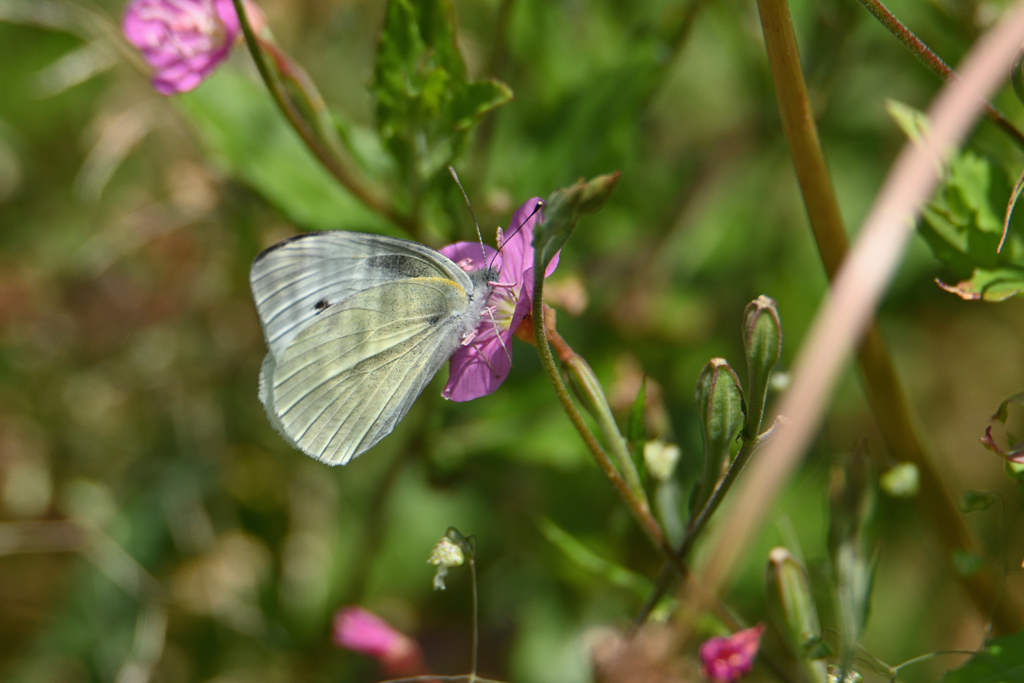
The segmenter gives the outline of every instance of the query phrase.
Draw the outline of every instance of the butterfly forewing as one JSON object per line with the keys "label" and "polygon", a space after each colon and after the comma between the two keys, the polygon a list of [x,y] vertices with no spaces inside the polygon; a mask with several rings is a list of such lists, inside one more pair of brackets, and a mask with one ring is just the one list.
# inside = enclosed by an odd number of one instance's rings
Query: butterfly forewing
{"label": "butterfly forewing", "polygon": [[278,360],[299,333],[330,308],[359,292],[383,283],[403,279],[442,277],[470,292],[472,285],[468,276],[452,262],[431,249],[412,241],[353,232],[331,231],[304,234],[273,246],[259,255],[253,263],[250,278],[254,299],[270,352]]}
{"label": "butterfly forewing", "polygon": [[383,438],[406,413],[432,377],[459,344],[458,315],[468,307],[468,296],[462,285],[445,278],[420,277],[400,280],[366,288],[323,311],[294,336],[273,367],[263,369],[273,377],[265,377],[263,403],[279,422],[279,428],[306,453],[331,464],[344,464]]}

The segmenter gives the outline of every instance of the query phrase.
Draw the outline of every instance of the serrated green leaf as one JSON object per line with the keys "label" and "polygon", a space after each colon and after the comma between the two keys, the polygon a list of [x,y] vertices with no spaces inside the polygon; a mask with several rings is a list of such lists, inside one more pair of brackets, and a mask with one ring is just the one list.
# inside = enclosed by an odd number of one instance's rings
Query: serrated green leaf
{"label": "serrated green leaf", "polygon": [[[1024,256],[1023,223],[1007,211],[1012,196],[1016,191],[1004,168],[969,150],[951,157],[941,186],[923,212],[919,232],[937,258],[961,280],[957,285],[938,284],[948,291],[968,300],[1001,301],[1024,291]],[[928,122],[924,114],[902,103],[891,101],[887,103],[887,111],[911,140],[918,141],[927,129]],[[1001,240],[1005,230],[1006,236],[1005,245]]]}
{"label": "serrated green leaf", "polygon": [[886,111],[911,141],[917,143],[921,141],[929,126],[929,121],[925,113],[897,100],[887,99],[885,103]]}
{"label": "serrated green leaf", "polygon": [[965,300],[996,302],[1003,301],[1024,291],[1024,268],[1002,268],[995,270],[975,269],[970,279],[951,285],[938,281],[939,285],[948,292],[955,294]]}
{"label": "serrated green leaf", "polygon": [[959,668],[949,672],[942,679],[943,683],[1024,683],[1024,631],[1014,634],[1001,636],[994,639],[981,651],[976,654],[965,664]]}
{"label": "serrated green leaf", "polygon": [[234,176],[249,185],[300,227],[315,230],[335,229],[343,227],[394,233],[393,227],[346,192],[314,158],[295,133],[283,120],[263,86],[227,69],[221,69],[201,88],[175,98],[177,104],[197,129],[207,148]]}
{"label": "serrated green leaf", "polygon": [[991,417],[992,420],[1001,422],[1005,424],[1008,418],[1008,408],[1010,404],[1019,405],[1024,405],[1024,392],[1019,392],[1002,401],[996,411]]}
{"label": "serrated green leaf", "polygon": [[409,180],[420,182],[427,181],[451,164],[464,148],[470,132],[486,113],[512,99],[512,91],[498,80],[468,81],[466,75],[466,68],[456,43],[455,15],[450,0],[389,0],[384,29],[379,46],[375,76],[371,89],[377,100],[377,123],[382,138]]}

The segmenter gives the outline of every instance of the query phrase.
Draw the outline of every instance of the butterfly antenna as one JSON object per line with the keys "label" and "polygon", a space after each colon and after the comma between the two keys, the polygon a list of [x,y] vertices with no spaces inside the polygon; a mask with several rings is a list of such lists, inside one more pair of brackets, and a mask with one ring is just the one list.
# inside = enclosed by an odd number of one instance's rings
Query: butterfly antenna
{"label": "butterfly antenna", "polygon": [[462,186],[454,167],[449,166],[448,169],[455,182],[463,196],[473,219],[481,248],[483,260],[486,260],[486,254],[483,243],[481,231],[474,211],[467,194]]}
{"label": "butterfly antenna", "polygon": [[501,244],[496,245],[499,254],[502,248],[514,237],[516,233],[524,227],[527,222],[543,208],[547,204],[542,200],[538,200],[534,207],[533,211],[520,222],[521,223],[513,228],[510,227],[510,232],[503,237]]}

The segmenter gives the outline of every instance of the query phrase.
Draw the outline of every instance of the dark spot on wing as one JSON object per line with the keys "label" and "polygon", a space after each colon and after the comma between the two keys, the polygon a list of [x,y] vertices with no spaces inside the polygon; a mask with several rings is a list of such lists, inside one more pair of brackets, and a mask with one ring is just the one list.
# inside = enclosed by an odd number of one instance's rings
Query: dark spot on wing
{"label": "dark spot on wing", "polygon": [[366,259],[366,266],[374,270],[378,270],[388,277],[396,279],[403,278],[426,277],[436,274],[430,266],[420,258],[401,254],[384,254],[372,256]]}
{"label": "dark spot on wing", "polygon": [[330,306],[329,302],[325,299],[321,299],[314,304],[314,309],[318,314],[324,310]]}
{"label": "dark spot on wing", "polygon": [[438,324],[441,320],[443,316],[440,314],[434,316],[429,319],[429,325],[433,326],[434,325]]}

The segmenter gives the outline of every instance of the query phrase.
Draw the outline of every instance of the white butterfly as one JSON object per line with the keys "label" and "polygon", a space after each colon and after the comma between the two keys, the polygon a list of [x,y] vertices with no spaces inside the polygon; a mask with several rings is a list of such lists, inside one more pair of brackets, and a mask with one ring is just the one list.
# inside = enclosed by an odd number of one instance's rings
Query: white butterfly
{"label": "white butterfly", "polygon": [[269,351],[262,366],[258,394],[274,427],[297,449],[330,465],[346,464],[391,432],[438,370],[477,327],[497,274],[491,267],[467,273],[447,257],[414,241],[361,233],[334,231],[305,234],[277,243],[255,258],[250,275],[252,292]]}

